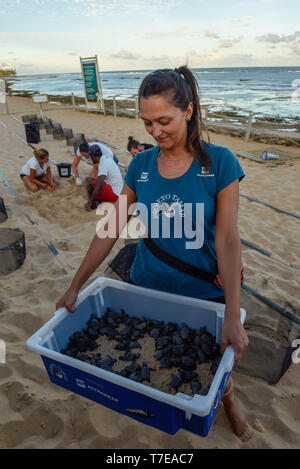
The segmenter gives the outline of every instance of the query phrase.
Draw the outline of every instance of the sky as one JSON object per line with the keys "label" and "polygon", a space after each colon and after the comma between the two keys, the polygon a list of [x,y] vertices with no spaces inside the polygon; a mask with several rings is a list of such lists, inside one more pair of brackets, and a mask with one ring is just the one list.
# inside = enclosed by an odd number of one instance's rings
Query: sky
{"label": "sky", "polygon": [[300,66],[300,0],[135,0],[0,0],[0,68],[15,68],[18,75],[80,72],[80,57],[89,57],[97,55],[100,71],[151,69],[166,67],[176,67],[187,63],[191,68],[270,66]]}

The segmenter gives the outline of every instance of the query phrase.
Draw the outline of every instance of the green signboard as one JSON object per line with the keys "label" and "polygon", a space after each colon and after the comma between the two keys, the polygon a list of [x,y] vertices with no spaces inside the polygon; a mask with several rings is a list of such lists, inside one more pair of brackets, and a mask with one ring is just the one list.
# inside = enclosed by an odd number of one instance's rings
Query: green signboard
{"label": "green signboard", "polygon": [[88,102],[97,102],[97,94],[99,91],[98,87],[97,72],[96,62],[94,61],[90,62],[82,63],[82,66],[84,82],[86,93],[86,97]]}

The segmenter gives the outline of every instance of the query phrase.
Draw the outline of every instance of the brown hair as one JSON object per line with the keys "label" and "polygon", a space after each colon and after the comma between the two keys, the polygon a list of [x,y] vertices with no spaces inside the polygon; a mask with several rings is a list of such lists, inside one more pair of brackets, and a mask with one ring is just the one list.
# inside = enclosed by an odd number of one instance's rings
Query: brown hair
{"label": "brown hair", "polygon": [[186,110],[191,101],[193,105],[193,113],[190,120],[187,123],[187,150],[198,159],[202,166],[209,170],[211,167],[211,161],[204,149],[203,144],[202,128],[204,127],[202,121],[200,104],[198,94],[198,84],[191,70],[186,66],[182,66],[174,70],[168,69],[156,70],[145,77],[139,88],[139,102],[141,98],[147,98],[153,95],[168,95],[171,104],[181,109],[182,111]]}
{"label": "brown hair", "polygon": [[35,157],[39,160],[43,160],[44,159],[48,156],[49,156],[49,152],[45,149],[41,148],[42,149],[35,150],[33,153]]}
{"label": "brown hair", "polygon": [[132,148],[135,148],[136,149],[139,144],[140,146],[140,142],[139,142],[132,137],[134,136],[129,136],[128,139],[127,150],[130,152]]}

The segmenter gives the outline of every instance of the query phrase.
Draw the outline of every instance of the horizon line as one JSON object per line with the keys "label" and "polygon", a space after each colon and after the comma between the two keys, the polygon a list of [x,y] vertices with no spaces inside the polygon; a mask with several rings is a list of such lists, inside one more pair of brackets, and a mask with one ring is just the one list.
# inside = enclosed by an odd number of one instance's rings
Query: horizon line
{"label": "horizon line", "polygon": [[[215,67],[188,67],[192,70],[199,69],[207,70],[214,69],[238,69],[261,68],[299,68],[300,71],[300,65],[285,65],[263,66],[256,66],[250,65],[252,66],[235,66],[227,67],[229,66],[221,67],[223,66]],[[17,75],[19,74],[16,70],[16,75],[8,76],[6,77],[11,78],[19,76],[41,75],[58,74],[70,74],[81,73],[81,71],[69,72],[56,72],[38,73],[36,72]],[[149,68],[147,69],[130,69],[126,70],[122,69],[117,70],[99,70],[100,73],[129,72],[133,72],[137,71],[142,72],[146,72],[154,70],[158,70],[160,68]],[[6,69],[0,69],[4,71]]]}

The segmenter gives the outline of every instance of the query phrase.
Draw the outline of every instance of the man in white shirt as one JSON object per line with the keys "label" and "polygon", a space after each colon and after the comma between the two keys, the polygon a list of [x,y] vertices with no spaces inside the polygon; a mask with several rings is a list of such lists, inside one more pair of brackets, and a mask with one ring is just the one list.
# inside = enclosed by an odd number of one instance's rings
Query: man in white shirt
{"label": "man in white shirt", "polygon": [[90,154],[91,148],[96,147],[94,148],[100,149],[101,153],[114,159],[118,163],[117,158],[112,151],[104,145],[99,142],[85,143],[80,144],[73,161],[72,167],[72,171],[78,185],[80,185],[81,181],[79,177],[78,166],[81,160],[82,159],[93,166],[89,177],[96,178],[98,171],[98,164],[93,164]]}
{"label": "man in white shirt", "polygon": [[94,209],[102,201],[108,201],[115,202],[118,198],[123,188],[123,179],[119,168],[116,162],[110,156],[101,154],[101,150],[95,147],[91,147],[90,154],[93,164],[98,166],[98,170],[97,177],[93,179],[87,177],[89,184],[87,188],[89,200],[85,206],[87,211]]}

